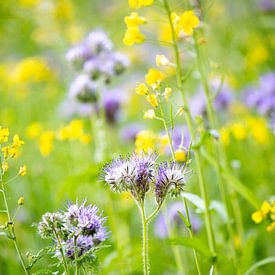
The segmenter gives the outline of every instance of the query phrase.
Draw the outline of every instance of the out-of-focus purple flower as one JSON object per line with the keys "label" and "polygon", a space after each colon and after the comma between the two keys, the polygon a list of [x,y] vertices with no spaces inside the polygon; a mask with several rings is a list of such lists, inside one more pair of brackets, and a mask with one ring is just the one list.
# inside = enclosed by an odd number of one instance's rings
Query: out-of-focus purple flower
{"label": "out-of-focus purple flower", "polygon": [[130,192],[133,196],[138,202],[142,202],[144,200],[145,194],[149,189],[149,187],[153,179],[154,166],[155,162],[155,158],[151,155],[146,156],[142,154],[134,154],[129,157],[123,158],[121,157],[113,159],[111,163],[107,164],[103,170],[103,177],[105,182],[110,185],[113,190],[119,192],[123,191]]}
{"label": "out-of-focus purple flower", "polygon": [[84,42],[86,45],[90,50],[92,54],[97,55],[102,53],[111,51],[113,47],[111,40],[110,40],[105,32],[101,30],[97,30],[90,32]]}
{"label": "out-of-focus purple flower", "polygon": [[156,178],[155,186],[155,190],[156,200],[159,205],[161,205],[165,198],[168,193],[172,196],[176,196],[180,195],[183,191],[188,177],[186,176],[190,173],[189,172],[184,164],[182,165],[178,164],[174,162],[166,162],[160,164],[157,172],[155,176]]}
{"label": "out-of-focus purple flower", "polygon": [[[185,209],[183,202],[174,202],[167,207],[167,211],[164,215],[163,213],[159,215],[158,219],[157,219],[154,227],[154,231],[156,236],[162,239],[169,237],[167,224],[169,224],[169,228],[170,230],[174,230],[176,228],[185,228],[184,222],[182,220],[178,214],[178,210],[179,211],[185,216],[186,216]],[[189,214],[192,227],[193,232],[198,232],[201,226],[201,220],[191,212]]]}
{"label": "out-of-focus purple flower", "polygon": [[[215,79],[211,81],[210,85],[211,91],[213,95],[217,93],[213,101],[213,105],[216,111],[219,112],[226,110],[232,101],[233,99],[233,93],[230,89],[226,83],[221,83],[216,79]],[[206,116],[207,114],[207,107],[205,95],[202,90],[202,87],[200,87],[198,93],[191,99],[190,104],[190,110],[193,117],[200,115],[202,116]]]}
{"label": "out-of-focus purple flower", "polygon": [[272,123],[272,119],[275,115],[275,73],[271,72],[266,74],[261,77],[257,86],[251,86],[246,89],[245,100],[246,105],[250,107],[255,109],[259,114],[267,116],[271,121],[271,125]]}
{"label": "out-of-focus purple flower", "polygon": [[143,125],[139,123],[134,123],[132,124],[126,125],[122,130],[122,131],[121,135],[123,140],[129,142],[134,142],[136,139],[137,134],[143,129],[144,129],[144,125]]}
{"label": "out-of-focus purple flower", "polygon": [[108,123],[112,124],[116,122],[118,120],[121,107],[122,99],[122,98],[118,90],[114,90],[112,91],[108,91],[104,94],[103,99],[103,107],[104,105],[106,119]]}
{"label": "out-of-focus purple flower", "polygon": [[90,53],[88,48],[83,44],[79,44],[70,49],[67,53],[66,56],[67,61],[71,63],[77,70],[81,70],[82,69],[85,62],[91,57],[91,53]]}
{"label": "out-of-focus purple flower", "polygon": [[91,81],[87,75],[79,75],[71,85],[69,95],[70,98],[79,100],[79,101],[83,103],[87,103],[89,102],[91,103],[96,102],[97,98],[97,85],[96,83]]}
{"label": "out-of-focus purple flower", "polygon": [[264,11],[270,11],[275,10],[275,1],[273,0],[260,0],[259,3],[259,8]]}

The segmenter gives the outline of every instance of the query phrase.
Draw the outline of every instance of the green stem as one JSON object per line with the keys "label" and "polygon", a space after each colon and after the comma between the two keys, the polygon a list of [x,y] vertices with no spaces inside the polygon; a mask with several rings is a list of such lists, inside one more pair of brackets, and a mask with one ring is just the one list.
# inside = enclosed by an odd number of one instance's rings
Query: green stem
{"label": "green stem", "polygon": [[70,274],[69,271],[67,263],[63,249],[60,239],[54,227],[53,226],[53,231],[57,240],[58,244],[60,248],[59,249],[61,254],[64,267],[65,271],[66,274]]}
{"label": "green stem", "polygon": [[142,235],[143,245],[142,249],[143,267],[143,271],[144,275],[149,275],[149,266],[148,247],[148,220],[146,219],[144,205],[142,204],[140,204],[140,208],[142,221]]}
{"label": "green stem", "polygon": [[[205,220],[207,235],[208,242],[210,250],[212,254],[213,260],[214,261],[217,255],[216,252],[216,247],[215,240],[213,232],[211,217],[209,211],[209,200],[206,185],[203,174],[200,152],[199,150],[195,150],[194,155],[197,167],[200,192],[205,204]],[[190,112],[188,108],[188,104],[187,99],[183,90],[182,71],[179,50],[173,24],[171,17],[171,11],[169,5],[168,0],[164,0],[164,6],[166,10],[171,30],[174,47],[174,53],[177,66],[176,76],[177,78],[177,84],[182,96],[183,102],[185,109],[185,117],[192,139],[195,140],[195,132],[193,128],[192,118]]]}

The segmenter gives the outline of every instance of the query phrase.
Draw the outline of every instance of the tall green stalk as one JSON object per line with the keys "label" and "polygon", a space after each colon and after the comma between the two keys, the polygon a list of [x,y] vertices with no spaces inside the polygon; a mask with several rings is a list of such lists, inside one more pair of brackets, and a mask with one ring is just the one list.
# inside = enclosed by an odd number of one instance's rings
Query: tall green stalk
{"label": "tall green stalk", "polygon": [[[168,0],[164,0],[164,6],[167,13],[172,35],[174,50],[174,54],[176,62],[176,71],[177,85],[181,93],[182,98],[185,112],[184,111],[186,121],[192,138],[194,140],[196,139],[195,130],[194,132],[192,118],[189,110],[188,105],[187,99],[183,89],[183,78],[178,45],[176,36],[173,24],[171,17],[171,10],[169,5]],[[216,251],[216,247],[211,218],[209,211],[209,199],[203,173],[202,166],[202,161],[200,153],[200,149],[199,148],[194,151],[194,155],[197,167],[200,192],[205,204],[205,220],[207,235],[208,242],[210,250],[212,254],[213,259],[215,259],[217,255]]]}
{"label": "tall green stalk", "polygon": [[144,275],[148,275],[149,273],[149,265],[148,246],[148,222],[146,218],[145,213],[144,205],[142,204],[141,203],[140,207],[142,222],[142,245],[143,243],[142,248],[143,268],[143,271]]}

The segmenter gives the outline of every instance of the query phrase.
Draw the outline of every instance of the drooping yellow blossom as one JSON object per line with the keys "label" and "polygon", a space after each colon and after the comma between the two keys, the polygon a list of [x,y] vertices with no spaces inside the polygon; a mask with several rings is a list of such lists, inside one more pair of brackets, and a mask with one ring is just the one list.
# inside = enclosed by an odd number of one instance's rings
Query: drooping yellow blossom
{"label": "drooping yellow blossom", "polygon": [[46,157],[47,156],[52,152],[53,146],[53,142],[55,137],[55,133],[52,131],[46,131],[40,136],[39,141],[39,149],[41,154]]}
{"label": "drooping yellow blossom", "polygon": [[14,148],[20,148],[24,143],[24,141],[20,140],[20,138],[18,134],[16,134],[15,136],[14,134],[12,146]]}
{"label": "drooping yellow blossom", "polygon": [[141,17],[137,14],[139,13],[133,12],[129,15],[131,16],[125,16],[124,20],[127,27],[128,28],[137,28],[139,25],[144,24],[147,22],[146,19],[147,18]]}
{"label": "drooping yellow blossom", "polygon": [[165,100],[168,100],[172,93],[172,89],[170,87],[166,87],[164,91],[164,96]]}
{"label": "drooping yellow blossom", "polygon": [[141,95],[147,95],[149,90],[148,91],[148,87],[143,83],[139,83],[138,85],[137,83],[135,90],[136,94]]}
{"label": "drooping yellow blossom", "polygon": [[8,171],[9,167],[8,162],[7,163],[6,161],[2,163],[2,170],[4,173]]}
{"label": "drooping yellow blossom", "polygon": [[27,167],[24,165],[20,167],[18,174],[20,176],[25,176],[27,172]]}
{"label": "drooping yellow blossom", "polygon": [[31,124],[30,124],[26,130],[26,134],[28,138],[33,139],[38,138],[41,133],[43,129],[42,125],[40,123],[36,122],[35,122]]}
{"label": "drooping yellow blossom", "polygon": [[147,110],[144,114],[143,118],[146,119],[151,119],[155,118],[156,114],[155,116],[155,111],[152,109],[148,109],[150,110]]}
{"label": "drooping yellow blossom", "polygon": [[25,201],[24,197],[20,197],[17,202],[18,205],[20,206],[24,205]]}
{"label": "drooping yellow blossom", "polygon": [[1,144],[8,141],[9,133],[9,129],[7,128],[2,128],[2,126],[0,126],[0,144]]}
{"label": "drooping yellow blossom", "polygon": [[154,94],[150,94],[146,96],[146,100],[151,104],[151,106],[156,108],[157,106],[158,108],[158,100],[156,95]]}
{"label": "drooping yellow blossom", "polygon": [[47,63],[43,58],[37,57],[32,57],[24,59],[17,64],[16,64],[14,69],[11,73],[10,81],[12,81],[16,83],[24,83],[22,84],[31,83],[38,83],[42,82],[47,81],[53,77],[53,72],[50,68]]}
{"label": "drooping yellow blossom", "polygon": [[135,44],[140,44],[144,42],[145,38],[145,37],[140,31],[138,28],[128,28],[125,33],[123,40],[124,44],[127,46],[131,46]]}
{"label": "drooping yellow blossom", "polygon": [[148,72],[145,77],[145,80],[146,84],[152,86],[153,88],[154,89],[158,87],[159,87],[160,84],[165,78],[166,77],[164,73],[154,68],[150,68]]}
{"label": "drooping yellow blossom", "polygon": [[157,150],[159,138],[158,137],[154,132],[150,131],[141,131],[137,134],[135,144],[136,148],[136,152],[139,153],[143,152],[148,153],[152,152]]}
{"label": "drooping yellow blossom", "polygon": [[154,2],[154,0],[128,0],[129,6],[134,9],[139,9],[139,8],[152,5]]}
{"label": "drooping yellow blossom", "polygon": [[167,66],[171,63],[170,62],[166,56],[164,55],[156,55],[156,64],[158,67],[163,66]]}
{"label": "drooping yellow blossom", "polygon": [[183,148],[179,148],[179,149],[175,151],[175,160],[178,162],[185,162],[187,160],[187,156],[186,152]]}

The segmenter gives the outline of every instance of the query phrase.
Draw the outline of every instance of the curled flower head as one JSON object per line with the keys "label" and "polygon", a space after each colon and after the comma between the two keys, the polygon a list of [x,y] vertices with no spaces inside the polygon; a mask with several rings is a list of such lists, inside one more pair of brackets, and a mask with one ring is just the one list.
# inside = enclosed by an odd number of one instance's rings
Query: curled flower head
{"label": "curled flower head", "polygon": [[186,183],[188,171],[186,170],[186,166],[184,165],[180,165],[174,162],[166,162],[159,165],[158,171],[156,176],[155,191],[156,196],[156,200],[159,205],[162,204],[162,203],[165,198],[168,193],[172,196],[176,196],[180,195],[183,191]]}
{"label": "curled flower head", "polygon": [[153,175],[155,159],[152,155],[145,156],[144,154],[135,154],[135,153],[129,157],[124,158],[120,157],[114,160],[109,164],[105,166],[104,171],[104,178],[105,182],[109,184],[114,191],[120,192],[124,191],[126,192],[130,192],[136,200],[140,202],[143,201],[146,193],[149,190],[150,184],[153,180]]}
{"label": "curled flower head", "polygon": [[96,84],[90,80],[88,76],[86,75],[81,75],[76,78],[76,79],[71,85],[69,94],[71,98],[75,98],[81,102],[85,103],[90,102],[95,102],[97,98],[97,93],[96,95],[97,88]]}

